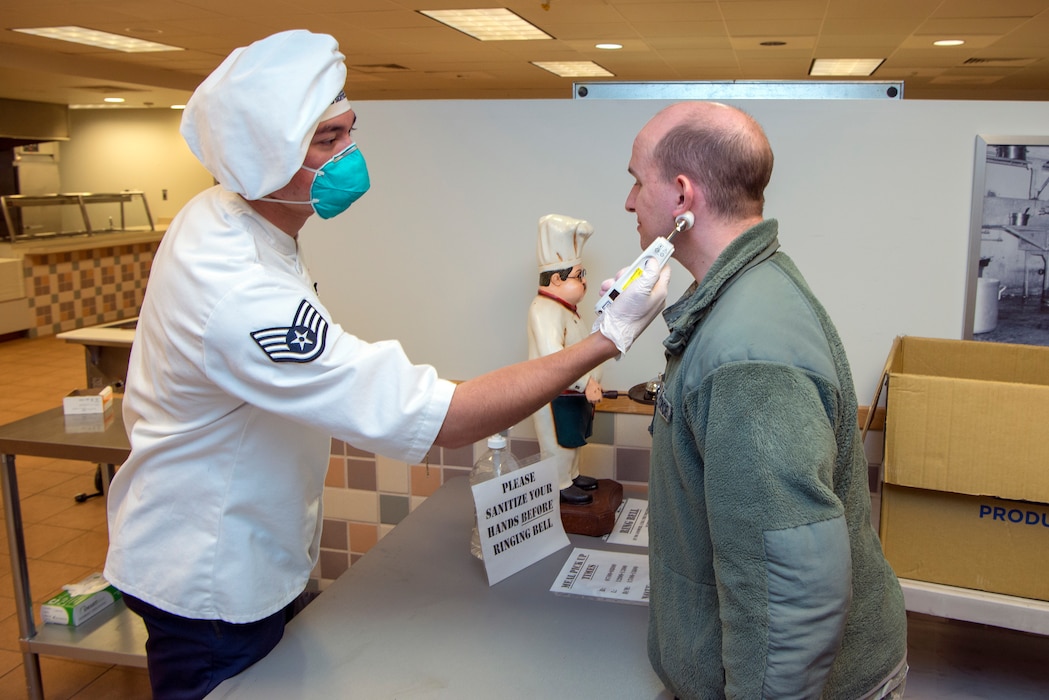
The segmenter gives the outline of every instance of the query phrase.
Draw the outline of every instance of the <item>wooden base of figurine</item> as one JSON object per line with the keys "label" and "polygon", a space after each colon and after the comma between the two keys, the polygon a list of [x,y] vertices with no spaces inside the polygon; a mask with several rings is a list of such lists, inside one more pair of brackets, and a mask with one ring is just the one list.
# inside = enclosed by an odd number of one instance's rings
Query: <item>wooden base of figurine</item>
{"label": "wooden base of figurine", "polygon": [[593,497],[593,501],[587,505],[560,504],[563,527],[567,533],[599,537],[608,534],[613,530],[617,510],[623,500],[623,488],[621,484],[611,479],[598,479],[598,489],[589,492]]}

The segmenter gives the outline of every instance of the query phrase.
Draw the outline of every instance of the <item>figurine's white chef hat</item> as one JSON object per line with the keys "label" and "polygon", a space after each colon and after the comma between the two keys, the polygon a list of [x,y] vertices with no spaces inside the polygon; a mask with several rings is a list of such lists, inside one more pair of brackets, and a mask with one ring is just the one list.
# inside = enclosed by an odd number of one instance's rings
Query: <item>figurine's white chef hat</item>
{"label": "figurine's white chef hat", "polygon": [[334,37],[303,30],[294,30],[278,33],[233,51],[198,87],[187,104],[181,123],[181,132],[192,152],[221,185],[252,200],[263,197],[286,185],[301,166],[318,123],[350,110],[350,106],[343,92],[346,74],[343,56]]}
{"label": "figurine's white chef hat", "polygon": [[568,269],[582,263],[582,248],[594,231],[593,226],[587,221],[550,213],[540,218],[539,225],[537,254],[539,271],[543,272]]}

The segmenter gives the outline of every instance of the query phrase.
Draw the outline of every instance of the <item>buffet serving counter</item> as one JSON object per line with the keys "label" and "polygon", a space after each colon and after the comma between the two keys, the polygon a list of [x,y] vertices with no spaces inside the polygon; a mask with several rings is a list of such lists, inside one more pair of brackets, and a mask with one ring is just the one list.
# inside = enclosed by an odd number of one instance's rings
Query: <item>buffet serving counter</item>
{"label": "buffet serving counter", "polygon": [[[466,477],[450,479],[289,623],[283,639],[269,655],[243,673],[222,683],[208,698],[249,698],[256,700],[295,698],[448,698],[489,697],[503,700],[563,697],[672,698],[649,666],[646,649],[648,607],[556,595],[549,590],[573,548],[567,547],[489,588],[482,563],[468,552],[474,507]],[[569,535],[573,546],[638,553],[646,550],[608,544],[599,538]]]}

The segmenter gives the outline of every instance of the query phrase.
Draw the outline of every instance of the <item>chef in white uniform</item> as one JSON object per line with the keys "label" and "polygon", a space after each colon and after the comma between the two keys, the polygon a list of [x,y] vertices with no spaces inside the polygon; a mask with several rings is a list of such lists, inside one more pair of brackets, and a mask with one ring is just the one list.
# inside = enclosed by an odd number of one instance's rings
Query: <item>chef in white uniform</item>
{"label": "chef in white uniform", "polygon": [[[530,359],[549,355],[581,340],[590,332],[590,324],[582,319],[577,307],[587,292],[586,270],[582,267],[582,250],[595,229],[588,221],[551,213],[539,219],[537,242],[539,289],[528,310],[528,346]],[[594,404],[602,398],[600,366],[574,380],[559,397],[532,415],[542,459],[554,459],[558,470],[562,502],[584,506],[593,500],[589,492],[597,488],[597,480],[579,473],[580,449],[590,434]]]}
{"label": "chef in white uniform", "polygon": [[302,593],[317,559],[322,520],[321,499],[331,437],[405,462],[419,461],[433,445],[462,447],[524,419],[584,372],[626,349],[664,305],[667,279],[653,271],[586,339],[556,355],[507,367],[458,385],[439,379],[432,367],[410,363],[398,342],[365,343],[336,324],[318,296],[298,250],[297,235],[311,214],[329,218],[342,212],[369,188],[368,169],[351,133],[356,117],[343,93],[346,69],[334,37],[297,30],[279,33],[233,52],[196,90],[183,115],[181,131],[189,147],[220,184],[194,197],[172,221],[155,257],[131,353],[123,408],[132,451],[109,491],[110,547],[104,573],[146,622],[148,670],[155,698],[198,698],[268,653],[281,637],[287,614]]}

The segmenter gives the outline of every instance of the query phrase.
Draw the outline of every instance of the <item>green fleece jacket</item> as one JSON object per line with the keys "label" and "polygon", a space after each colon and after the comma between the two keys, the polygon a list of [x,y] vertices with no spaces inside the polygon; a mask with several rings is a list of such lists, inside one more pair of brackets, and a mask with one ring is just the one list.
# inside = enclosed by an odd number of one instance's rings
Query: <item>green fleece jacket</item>
{"label": "green fleece jacket", "polygon": [[705,277],[663,313],[670,329],[664,386],[656,401],[649,499],[651,588],[649,655],[654,668],[668,688],[681,699],[745,698],[861,698],[890,678],[906,658],[906,621],[902,592],[871,525],[868,468],[859,437],[855,392],[844,348],[832,323],[791,260],[778,249],[776,220],[767,220],[742,234],[721,254]]}

